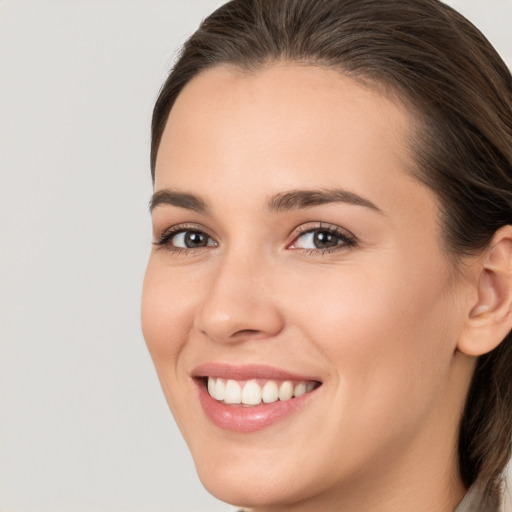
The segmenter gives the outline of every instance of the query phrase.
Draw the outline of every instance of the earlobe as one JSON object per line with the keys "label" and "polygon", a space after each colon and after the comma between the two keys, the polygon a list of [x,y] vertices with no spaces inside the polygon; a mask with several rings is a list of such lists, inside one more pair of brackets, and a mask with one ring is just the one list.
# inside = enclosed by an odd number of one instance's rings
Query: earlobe
{"label": "earlobe", "polygon": [[472,306],[469,312],[465,327],[459,339],[458,346],[459,351],[472,356],[479,356],[489,352],[496,348],[510,331],[512,327],[512,226],[507,225],[496,232],[487,250],[478,264],[480,266],[476,283],[477,291],[477,301]]}

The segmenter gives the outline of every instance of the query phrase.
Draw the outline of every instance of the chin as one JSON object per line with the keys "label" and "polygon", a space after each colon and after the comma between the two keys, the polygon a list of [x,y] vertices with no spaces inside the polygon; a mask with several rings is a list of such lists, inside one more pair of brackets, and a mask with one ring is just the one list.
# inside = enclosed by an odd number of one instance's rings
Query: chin
{"label": "chin", "polygon": [[284,475],[267,467],[257,467],[253,464],[242,468],[239,466],[229,467],[225,464],[218,464],[207,468],[200,465],[196,466],[200,480],[207,491],[220,500],[234,506],[252,508],[289,503],[293,503],[302,499],[298,494],[302,494],[307,487],[288,474]]}
{"label": "chin", "polygon": [[278,448],[271,438],[264,442],[228,442],[224,439],[205,436],[203,446],[194,445],[190,446],[198,475],[205,489],[220,500],[234,506],[251,508],[284,505],[290,506],[336,487],[337,481],[331,468],[315,456],[315,452],[307,452],[315,443],[304,446],[304,440],[296,444],[292,442],[288,450]]}

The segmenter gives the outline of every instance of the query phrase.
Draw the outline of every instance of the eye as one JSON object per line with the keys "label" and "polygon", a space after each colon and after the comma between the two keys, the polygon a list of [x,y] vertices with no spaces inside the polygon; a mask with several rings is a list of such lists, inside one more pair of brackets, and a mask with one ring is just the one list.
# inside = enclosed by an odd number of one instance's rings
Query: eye
{"label": "eye", "polygon": [[196,229],[186,229],[182,226],[176,226],[166,231],[155,240],[154,244],[157,246],[164,246],[169,250],[178,252],[204,248],[205,247],[216,247],[218,243],[203,231]]}
{"label": "eye", "polygon": [[181,232],[174,233],[169,241],[174,247],[181,248],[188,248],[190,249],[216,245],[206,233],[199,231],[181,231]]}
{"label": "eye", "polygon": [[347,232],[338,227],[329,227],[319,226],[315,228],[306,228],[297,236],[289,247],[291,249],[300,249],[314,251],[330,251],[344,248],[352,246],[356,244],[355,238]]}

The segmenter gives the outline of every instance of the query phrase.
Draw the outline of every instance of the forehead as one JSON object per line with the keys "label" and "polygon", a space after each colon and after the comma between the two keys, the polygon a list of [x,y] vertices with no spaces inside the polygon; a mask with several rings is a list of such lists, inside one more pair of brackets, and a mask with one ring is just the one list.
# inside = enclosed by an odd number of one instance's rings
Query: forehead
{"label": "forehead", "polygon": [[278,193],[280,188],[297,188],[298,182],[301,187],[342,186],[346,189],[379,195],[388,183],[397,179],[411,181],[411,175],[406,171],[414,166],[408,144],[414,121],[408,109],[390,95],[364,85],[330,68],[280,62],[251,73],[220,67],[205,71],[192,80],[179,95],[172,109],[163,134],[157,158],[155,189],[174,187],[186,189],[199,186],[213,190],[219,182],[226,191],[234,182],[243,181],[245,192],[261,190],[262,180],[268,185],[268,193]]}
{"label": "forehead", "polygon": [[[348,155],[358,152],[361,159],[366,154],[385,152],[407,167],[413,163],[406,146],[413,123],[408,110],[390,96],[365,86],[331,68],[287,63],[279,63],[251,73],[220,67],[205,71],[189,82],[178,97],[170,113],[159,150],[156,165],[158,181],[158,171],[185,158],[190,166],[203,157],[219,160],[233,154],[233,148],[244,148],[262,165],[277,147],[299,162],[302,154],[343,152]],[[189,151],[191,146],[196,147],[194,152]]]}

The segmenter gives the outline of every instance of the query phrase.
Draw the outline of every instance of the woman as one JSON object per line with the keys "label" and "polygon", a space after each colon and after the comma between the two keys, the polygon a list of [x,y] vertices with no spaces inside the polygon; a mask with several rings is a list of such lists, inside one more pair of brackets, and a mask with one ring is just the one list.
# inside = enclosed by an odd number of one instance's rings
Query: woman
{"label": "woman", "polygon": [[142,326],[166,399],[191,450],[204,487],[221,500],[258,511],[497,511],[502,493],[502,475],[510,455],[512,412],[512,225],[512,78],[507,68],[481,33],[457,12],[435,0],[233,0],[212,14],[188,41],[162,89],[154,110],[151,163],[155,190],[151,205],[155,241],[144,280]]}

